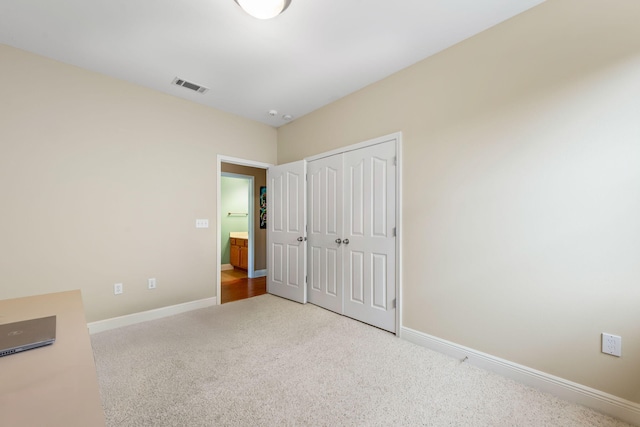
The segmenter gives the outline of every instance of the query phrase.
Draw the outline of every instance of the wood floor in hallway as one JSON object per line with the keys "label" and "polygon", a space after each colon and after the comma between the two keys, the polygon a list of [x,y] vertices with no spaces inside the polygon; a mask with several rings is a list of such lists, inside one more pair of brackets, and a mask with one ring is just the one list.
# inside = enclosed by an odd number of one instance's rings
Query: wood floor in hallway
{"label": "wood floor in hallway", "polygon": [[255,296],[261,295],[266,293],[266,277],[261,277],[252,279],[248,279],[246,271],[238,269],[231,270],[225,270],[221,272],[221,302],[222,304],[233,301],[249,298]]}

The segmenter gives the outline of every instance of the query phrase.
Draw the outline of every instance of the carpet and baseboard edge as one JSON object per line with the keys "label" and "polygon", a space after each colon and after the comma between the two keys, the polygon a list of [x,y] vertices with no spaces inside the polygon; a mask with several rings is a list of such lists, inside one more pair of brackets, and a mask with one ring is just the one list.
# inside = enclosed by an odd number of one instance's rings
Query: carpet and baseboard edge
{"label": "carpet and baseboard edge", "polygon": [[537,389],[542,390],[565,400],[585,406],[628,422],[640,426],[640,404],[635,403],[595,389],[573,382],[469,348],[405,327],[400,328],[400,337],[405,340],[421,346],[450,356],[501,375]]}
{"label": "carpet and baseboard edge", "polygon": [[[463,346],[405,327],[400,327],[400,338],[418,345],[461,360],[484,369],[491,371],[524,384],[549,393],[565,400],[585,406],[628,422],[640,426],[640,404],[635,403],[601,391],[576,383]],[[208,298],[132,314],[88,323],[89,334],[93,334],[130,325],[216,305],[217,301],[216,297]]]}
{"label": "carpet and baseboard edge", "polygon": [[155,309],[131,314],[107,319],[88,323],[87,325],[90,334],[93,334],[121,327],[170,316],[190,311],[217,305],[217,297],[212,297],[204,299],[192,301],[184,303]]}

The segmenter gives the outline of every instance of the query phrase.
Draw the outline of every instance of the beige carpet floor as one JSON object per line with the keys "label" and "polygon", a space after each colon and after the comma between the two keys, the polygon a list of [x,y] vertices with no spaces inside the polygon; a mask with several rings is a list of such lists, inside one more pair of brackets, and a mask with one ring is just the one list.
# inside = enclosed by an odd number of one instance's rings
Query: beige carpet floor
{"label": "beige carpet floor", "polygon": [[628,424],[524,386],[497,375],[399,339],[391,334],[309,304],[301,305],[269,295],[257,297],[95,334],[92,339],[103,404],[108,426],[397,426],[577,426],[622,427]]}

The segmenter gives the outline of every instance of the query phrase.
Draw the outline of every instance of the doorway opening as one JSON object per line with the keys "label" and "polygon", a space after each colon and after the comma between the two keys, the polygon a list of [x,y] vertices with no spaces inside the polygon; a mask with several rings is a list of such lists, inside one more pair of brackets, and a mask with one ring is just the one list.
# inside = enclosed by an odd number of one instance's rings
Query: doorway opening
{"label": "doorway opening", "polygon": [[266,228],[260,228],[260,188],[266,186],[266,169],[271,165],[218,155],[217,173],[218,181],[217,204],[217,252],[218,256],[217,299],[219,304],[252,297],[266,293],[266,277],[267,273],[266,254],[267,249],[266,238]]}

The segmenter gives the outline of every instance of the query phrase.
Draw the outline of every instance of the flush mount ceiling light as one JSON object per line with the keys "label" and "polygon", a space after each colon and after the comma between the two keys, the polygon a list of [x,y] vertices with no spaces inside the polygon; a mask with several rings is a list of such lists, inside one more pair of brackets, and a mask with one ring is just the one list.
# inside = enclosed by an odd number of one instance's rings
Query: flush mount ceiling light
{"label": "flush mount ceiling light", "polygon": [[270,19],[275,17],[284,11],[290,4],[291,0],[234,0],[245,12],[254,17],[260,19]]}

